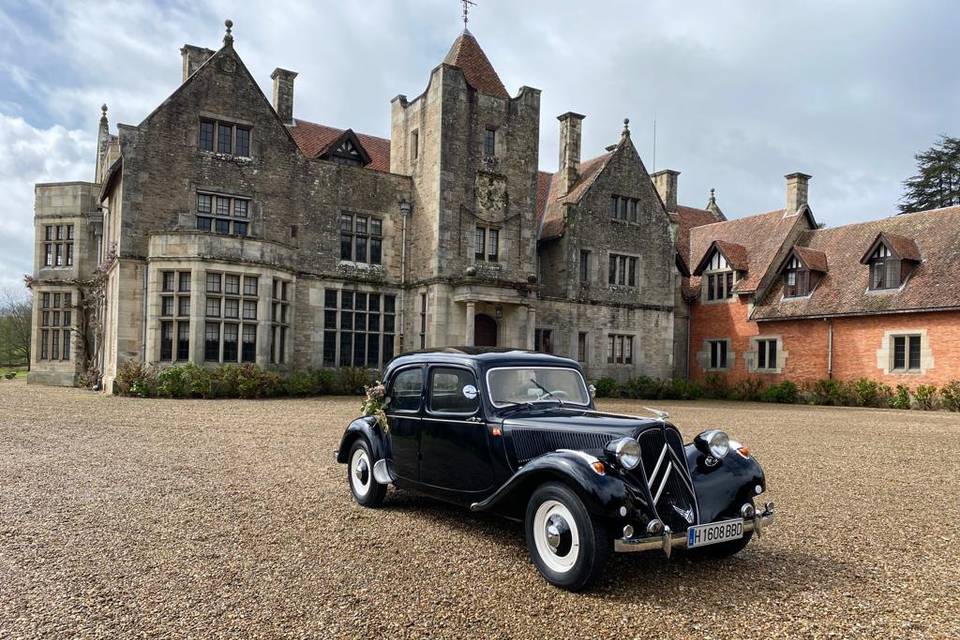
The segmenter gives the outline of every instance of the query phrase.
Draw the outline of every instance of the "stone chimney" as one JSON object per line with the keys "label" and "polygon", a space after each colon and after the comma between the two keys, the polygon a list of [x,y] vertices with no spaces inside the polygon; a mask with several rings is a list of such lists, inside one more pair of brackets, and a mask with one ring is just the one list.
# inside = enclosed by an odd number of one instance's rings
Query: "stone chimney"
{"label": "stone chimney", "polygon": [[801,207],[808,203],[808,183],[812,176],[802,173],[796,172],[785,175],[786,181],[786,206],[785,215],[791,215],[796,214]]}
{"label": "stone chimney", "polygon": [[580,177],[581,137],[583,115],[572,112],[568,112],[558,116],[560,127],[558,181],[558,195],[566,195]]}
{"label": "stone chimney", "polygon": [[299,73],[280,68],[276,68],[271,75],[273,82],[273,104],[274,108],[279,115],[284,124],[293,124],[294,81]]}
{"label": "stone chimney", "polygon": [[192,45],[186,44],[180,49],[182,60],[182,82],[184,82],[204,63],[215,53],[213,50]]}
{"label": "stone chimney", "polygon": [[678,200],[677,196],[679,171],[667,169],[656,172],[651,175],[654,185],[664,204],[666,211],[671,212],[677,212]]}

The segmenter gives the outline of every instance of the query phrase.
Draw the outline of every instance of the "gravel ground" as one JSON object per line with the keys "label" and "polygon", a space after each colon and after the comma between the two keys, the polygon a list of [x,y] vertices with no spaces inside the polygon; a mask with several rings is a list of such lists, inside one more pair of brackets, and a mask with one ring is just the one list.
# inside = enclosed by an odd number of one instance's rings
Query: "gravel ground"
{"label": "gravel ground", "polygon": [[[655,637],[960,637],[960,498],[960,418],[948,414],[707,402],[662,403],[688,438],[706,426],[722,426],[752,449],[765,468],[778,515],[776,526],[734,559],[703,564],[649,555],[614,556],[600,585],[579,596],[548,587],[528,561],[521,526],[394,491],[383,510],[364,510],[351,502],[343,468],[331,459],[342,429],[359,405],[357,398],[252,402],[139,400],[105,397],[77,390],[39,388],[17,381],[0,383],[0,637],[312,637],[650,638]],[[601,408],[625,412],[641,411],[639,402],[604,402]]]}

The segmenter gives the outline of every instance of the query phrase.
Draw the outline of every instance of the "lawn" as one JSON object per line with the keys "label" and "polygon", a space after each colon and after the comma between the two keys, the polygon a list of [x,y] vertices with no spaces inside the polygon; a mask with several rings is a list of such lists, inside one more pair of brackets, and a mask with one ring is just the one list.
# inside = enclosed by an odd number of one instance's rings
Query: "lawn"
{"label": "lawn", "polygon": [[[669,561],[656,554],[614,557],[597,588],[577,596],[548,587],[529,563],[520,525],[450,507],[408,493],[392,491],[383,510],[365,510],[351,502],[343,468],[332,460],[342,429],[358,408],[358,398],[252,401],[170,401],[107,397],[80,390],[47,388],[16,381],[0,383],[0,637],[487,637],[491,638],[822,637],[960,637],[960,576],[957,483],[960,473],[960,419],[956,414],[715,402],[661,402],[687,438],[708,427],[723,427],[751,449],[764,466],[778,511],[776,525],[732,560],[702,563],[676,556]],[[642,412],[639,401],[603,401],[600,408],[621,412]]]}

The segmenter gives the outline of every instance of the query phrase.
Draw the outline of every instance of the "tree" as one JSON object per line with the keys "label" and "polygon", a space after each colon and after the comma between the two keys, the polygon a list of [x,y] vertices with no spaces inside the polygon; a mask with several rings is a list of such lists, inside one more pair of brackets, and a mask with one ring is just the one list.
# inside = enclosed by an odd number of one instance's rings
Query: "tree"
{"label": "tree", "polygon": [[32,324],[32,297],[29,291],[25,292],[6,289],[0,292],[0,364],[17,365],[25,364],[29,366]]}
{"label": "tree", "polygon": [[901,213],[907,213],[960,205],[960,138],[953,138],[943,135],[939,141],[930,148],[915,155],[918,169],[918,174],[904,181],[904,193],[899,206]]}

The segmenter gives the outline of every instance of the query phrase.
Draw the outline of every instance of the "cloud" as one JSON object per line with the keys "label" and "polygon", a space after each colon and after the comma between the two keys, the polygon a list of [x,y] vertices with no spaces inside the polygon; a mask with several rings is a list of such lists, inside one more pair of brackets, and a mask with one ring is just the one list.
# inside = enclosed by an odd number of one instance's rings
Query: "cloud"
{"label": "cloud", "polygon": [[0,217],[0,288],[22,286],[22,275],[33,272],[33,250],[34,234],[33,221],[34,183],[79,180],[92,178],[95,140],[93,136],[82,131],[70,130],[58,125],[43,129],[33,127],[22,118],[0,114],[0,192],[4,193],[6,206],[10,215]]}
{"label": "cloud", "polygon": [[[954,36],[955,5],[947,0],[925,2],[812,0],[802,3],[763,3],[726,0],[564,3],[553,0],[485,0],[471,12],[470,27],[513,94],[522,84],[542,89],[540,166],[551,171],[557,166],[558,114],[571,110],[585,114],[583,150],[587,158],[618,139],[624,117],[630,117],[633,140],[649,169],[654,169],[653,121],[657,122],[656,167],[680,170],[680,202],[702,207],[712,186],[728,216],[741,216],[782,207],[784,196],[783,174],[798,170],[813,174],[810,198],[816,217],[832,226],[894,213],[903,180],[914,171],[913,154],[956,128],[960,91],[952,61],[960,58],[960,40]],[[217,48],[223,35],[223,18],[233,18],[236,48],[269,96],[271,70],[278,66],[298,71],[295,111],[298,117],[384,136],[389,135],[389,100],[397,94],[418,95],[459,31],[459,4],[450,0],[365,0],[361,2],[274,0],[270,3],[231,0],[139,2],[104,0],[95,4],[27,2],[0,6],[0,111],[48,140],[50,153],[64,153],[62,169],[45,165],[45,180],[87,179],[93,170],[93,141],[101,102],[110,105],[110,122],[138,123],[176,88],[180,80],[179,48],[185,43]],[[33,170],[5,165],[3,179],[19,194],[4,225],[31,228]],[[29,245],[0,257],[0,278],[16,277],[31,261]],[[0,143],[0,157],[10,157],[6,136]]]}

